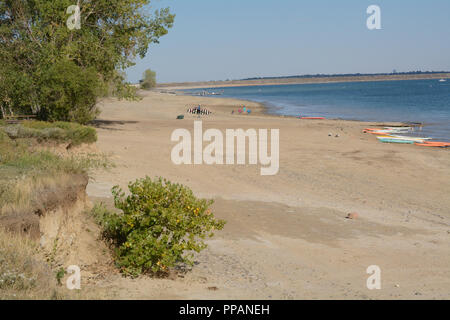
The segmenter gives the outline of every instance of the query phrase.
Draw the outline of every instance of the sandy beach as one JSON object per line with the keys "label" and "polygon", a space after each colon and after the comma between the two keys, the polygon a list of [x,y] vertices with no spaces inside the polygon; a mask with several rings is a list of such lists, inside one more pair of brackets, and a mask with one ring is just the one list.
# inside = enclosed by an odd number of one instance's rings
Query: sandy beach
{"label": "sandy beach", "polygon": [[[97,122],[99,150],[110,155],[116,166],[108,171],[98,171],[93,174],[87,191],[91,201],[112,202],[110,190],[114,185],[127,186],[128,182],[140,178],[161,176],[189,186],[197,196],[216,200],[213,208],[216,216],[228,222],[224,229],[208,242],[209,248],[197,256],[197,263],[190,271],[173,279],[128,279],[116,274],[107,277],[96,284],[118,299],[450,299],[450,149],[423,148],[412,145],[395,145],[379,143],[373,135],[361,133],[363,128],[378,124],[338,120],[311,121],[265,114],[263,107],[258,104],[229,99],[196,97],[145,91],[142,101],[134,102],[106,100],[100,105],[102,112]],[[201,120],[205,129],[280,129],[280,167],[277,176],[261,176],[259,165],[175,165],[171,160],[171,151],[175,144],[170,138],[174,129],[185,128],[192,132],[195,120]],[[365,284],[369,275],[365,270],[372,265],[380,266],[382,285],[381,290],[369,290]],[[214,113],[200,118],[186,113],[186,108],[201,104]],[[251,115],[237,115],[237,106],[244,104],[252,109]],[[349,213],[358,213],[358,219],[345,219]],[[184,120],[175,119],[180,114],[186,115]]]}

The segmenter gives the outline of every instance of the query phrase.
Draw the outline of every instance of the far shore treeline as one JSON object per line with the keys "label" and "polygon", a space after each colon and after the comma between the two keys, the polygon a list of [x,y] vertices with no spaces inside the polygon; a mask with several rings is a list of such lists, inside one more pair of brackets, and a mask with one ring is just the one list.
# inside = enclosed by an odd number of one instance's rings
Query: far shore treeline
{"label": "far shore treeline", "polygon": [[18,114],[35,115],[41,120],[78,122],[84,124],[94,119],[98,112],[96,105],[99,98],[109,93],[120,98],[134,99],[136,89],[126,83],[123,71],[133,65],[135,57],[145,57],[150,43],[158,43],[158,39],[167,33],[174,23],[175,16],[167,9],[161,9],[149,14],[150,0],[99,0],[93,1],[79,0],[80,14],[80,28],[70,29],[66,23],[71,16],[67,13],[67,9],[74,4],[74,0],[26,0],[22,1],[6,0],[0,2],[0,118]]}
{"label": "far shore treeline", "polygon": [[187,88],[205,88],[239,86],[251,86],[274,85],[319,83],[338,82],[378,81],[399,80],[418,80],[431,79],[450,78],[450,71],[412,71],[410,72],[376,73],[366,74],[361,73],[347,74],[326,74],[304,75],[285,76],[275,77],[258,77],[236,80],[214,81],[189,82],[167,83],[158,83],[157,87],[162,88],[180,87]]}

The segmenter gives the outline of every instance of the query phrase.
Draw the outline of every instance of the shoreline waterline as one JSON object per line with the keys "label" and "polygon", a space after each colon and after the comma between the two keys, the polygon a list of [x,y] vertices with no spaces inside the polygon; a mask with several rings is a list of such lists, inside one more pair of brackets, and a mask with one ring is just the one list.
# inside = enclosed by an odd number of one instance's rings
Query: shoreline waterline
{"label": "shoreline waterline", "polygon": [[[319,84],[298,84],[248,87],[230,88],[221,87],[221,93],[217,96],[217,89],[208,91],[213,91],[216,95],[206,95],[215,98],[231,98],[260,104],[265,114],[275,116],[292,117],[296,118],[300,116],[315,117],[322,117],[332,120],[341,120],[365,122],[400,123],[405,125],[418,124],[420,128],[419,133],[440,140],[450,141],[450,86],[445,82],[439,82],[428,80],[396,80],[368,82],[350,82]],[[177,91],[187,95],[196,95],[200,89],[190,89]]]}

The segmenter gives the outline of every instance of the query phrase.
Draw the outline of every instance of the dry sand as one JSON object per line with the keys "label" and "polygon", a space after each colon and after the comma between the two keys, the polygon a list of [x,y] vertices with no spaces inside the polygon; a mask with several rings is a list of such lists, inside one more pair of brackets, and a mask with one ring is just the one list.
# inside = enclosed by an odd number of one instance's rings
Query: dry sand
{"label": "dry sand", "polygon": [[[393,145],[380,143],[371,135],[361,133],[363,128],[375,124],[340,120],[311,121],[265,115],[262,107],[257,104],[228,99],[195,97],[149,92],[138,102],[104,100],[98,128],[98,148],[111,155],[117,166],[109,171],[95,172],[88,187],[88,193],[92,200],[111,202],[110,188],[117,184],[125,188],[128,182],[137,178],[161,176],[191,187],[198,196],[215,199],[214,209],[217,217],[228,220],[226,227],[208,242],[209,248],[200,254],[192,270],[174,280],[142,278],[133,280],[111,275],[96,285],[107,290],[111,297],[122,299],[412,299],[450,299],[450,150],[417,147],[412,145]],[[176,115],[185,114],[187,106],[199,103],[206,105],[214,114],[201,117],[204,128],[231,129],[280,129],[280,170],[276,176],[260,176],[260,166],[243,165],[225,166],[191,165],[174,166],[170,156],[174,143],[169,140],[174,129],[185,128],[192,132],[195,116],[187,114],[185,120],[176,120]],[[381,269],[382,290],[368,290],[366,268],[377,264]],[[242,102],[253,109],[252,115],[230,114]],[[360,218],[353,220],[344,218],[351,212],[357,212]]]}

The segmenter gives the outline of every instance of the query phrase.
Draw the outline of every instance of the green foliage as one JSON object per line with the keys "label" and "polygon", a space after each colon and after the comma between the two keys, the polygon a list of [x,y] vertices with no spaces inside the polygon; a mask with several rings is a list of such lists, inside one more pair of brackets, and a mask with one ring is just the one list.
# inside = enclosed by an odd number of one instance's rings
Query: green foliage
{"label": "green foliage", "polygon": [[73,174],[86,173],[89,169],[96,168],[109,168],[111,165],[107,158],[102,155],[90,154],[79,156],[62,157],[48,151],[34,150],[32,141],[26,139],[16,140],[11,140],[0,128],[0,185],[3,180],[9,181],[20,175],[33,176],[58,174],[63,173],[75,173]]}
{"label": "green foliage", "polygon": [[39,111],[40,118],[50,121],[72,121],[84,124],[91,122],[100,113],[96,106],[97,101],[97,97],[102,95],[103,85],[98,76],[94,67],[84,68],[80,68],[75,62],[61,58],[61,60],[50,66],[40,75],[38,85],[40,92],[39,98],[41,107]]}
{"label": "green foliage", "polygon": [[[145,57],[150,43],[158,43],[158,39],[167,33],[174,23],[174,16],[165,8],[150,14],[148,10],[151,0],[81,0],[77,1],[69,0],[6,0],[0,2],[0,117],[13,114],[37,114],[41,120],[52,120],[73,121],[85,124],[94,118],[98,112],[96,105],[98,97],[104,96],[109,90],[121,98],[134,99],[135,90],[125,82],[122,71],[133,65],[136,57]],[[66,9],[78,2],[81,9],[81,29],[70,30],[67,26],[67,21],[71,18]]]}
{"label": "green foliage", "polygon": [[[3,127],[3,131],[7,133],[9,137],[14,139],[21,138],[35,138],[40,142],[45,141],[68,142],[75,146],[84,143],[93,143],[97,141],[97,134],[95,128],[84,126],[76,123],[62,122],[56,122],[52,123],[40,121],[25,121],[18,125],[12,125]],[[1,127],[0,132],[2,132]]]}
{"label": "green foliage", "polygon": [[144,72],[144,76],[143,80],[141,84],[141,88],[147,90],[155,87],[156,85],[156,72],[153,71],[149,69]]}
{"label": "green foliage", "polygon": [[106,239],[110,240],[115,249],[116,263],[126,275],[137,276],[143,273],[163,274],[168,272],[170,267],[174,267],[178,263],[192,264],[193,252],[199,252],[207,247],[203,240],[208,236],[212,238],[214,230],[220,230],[225,226],[225,221],[217,221],[209,208],[213,201],[197,199],[189,188],[160,178],[154,181],[147,177],[129,184],[130,195],[126,197],[123,191],[118,187],[113,188],[116,209],[122,210],[120,214],[108,213],[106,209],[100,207],[94,208],[94,214],[104,230],[103,234]]}
{"label": "green foliage", "polygon": [[60,268],[56,273],[56,279],[58,284],[60,285],[62,284],[61,281],[64,277],[66,273],[65,269],[64,268]]}
{"label": "green foliage", "polygon": [[10,140],[8,136],[4,131],[0,129],[0,144],[9,143]]}

